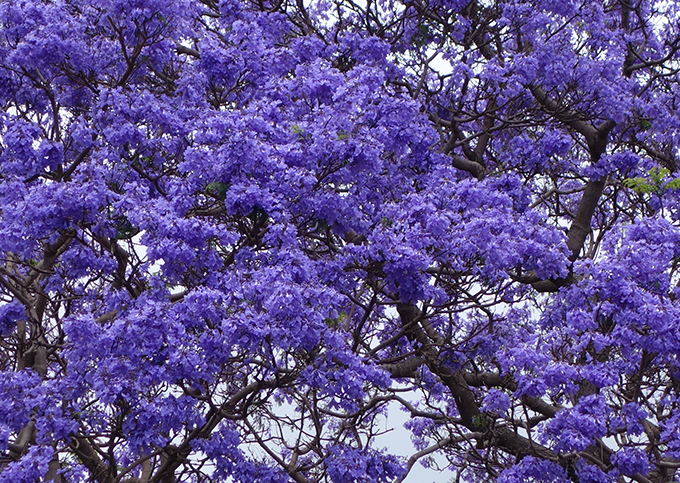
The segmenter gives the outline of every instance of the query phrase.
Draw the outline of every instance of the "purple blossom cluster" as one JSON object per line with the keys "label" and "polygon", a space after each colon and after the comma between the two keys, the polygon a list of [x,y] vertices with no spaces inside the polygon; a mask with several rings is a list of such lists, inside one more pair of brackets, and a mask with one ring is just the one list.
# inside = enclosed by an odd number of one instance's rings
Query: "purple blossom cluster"
{"label": "purple blossom cluster", "polygon": [[[680,468],[680,181],[680,114],[680,5],[662,0],[594,2],[524,0],[400,2],[311,1],[25,0],[0,4],[0,410],[0,482],[182,483],[186,482],[369,483],[411,481],[417,463],[438,467],[453,481],[542,482],[671,482]],[[378,439],[396,406],[407,413],[414,454],[401,458]]]}

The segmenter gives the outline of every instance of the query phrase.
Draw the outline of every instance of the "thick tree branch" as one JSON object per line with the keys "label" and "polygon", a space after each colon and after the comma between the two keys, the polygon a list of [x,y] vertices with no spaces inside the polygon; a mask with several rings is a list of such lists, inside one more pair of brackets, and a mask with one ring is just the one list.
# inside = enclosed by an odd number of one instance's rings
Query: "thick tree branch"
{"label": "thick tree branch", "polygon": [[391,377],[394,378],[413,377],[417,369],[426,362],[421,357],[415,356],[397,363],[380,365],[381,367],[390,372]]}
{"label": "thick tree branch", "polygon": [[529,88],[534,97],[545,110],[556,118],[582,135],[583,135],[589,146],[597,138],[597,129],[587,122],[581,119],[581,116],[561,106],[549,96],[547,92],[542,87],[535,85],[530,85]]}
{"label": "thick tree branch", "polygon": [[108,466],[100,457],[92,445],[84,435],[77,435],[72,438],[71,447],[81,462],[89,471],[91,476],[100,483],[113,483],[113,479],[109,472]]}
{"label": "thick tree branch", "polygon": [[467,383],[464,371],[452,371],[441,363],[438,352],[435,347],[443,345],[440,337],[436,337],[437,341],[431,340],[431,336],[426,335],[427,331],[413,322],[424,319],[422,312],[414,304],[397,303],[397,309],[403,326],[409,326],[407,334],[411,340],[419,344],[423,359],[430,370],[437,375],[449,390],[454,399],[461,418],[461,423],[470,431],[477,432],[484,427],[491,431],[487,437],[493,437],[499,446],[509,453],[520,457],[528,455],[532,455],[555,462],[560,462],[558,455],[553,451],[526,438],[505,427],[491,427],[486,415],[481,412],[475,396]]}
{"label": "thick tree branch", "polygon": [[476,162],[468,160],[459,156],[453,155],[451,157],[452,161],[452,165],[456,168],[470,173],[476,178],[480,180],[484,178],[486,174],[485,168],[480,164]]}
{"label": "thick tree branch", "polygon": [[199,51],[196,50],[192,48],[177,43],[176,47],[177,53],[182,54],[188,55],[195,58],[200,59],[201,57]]}

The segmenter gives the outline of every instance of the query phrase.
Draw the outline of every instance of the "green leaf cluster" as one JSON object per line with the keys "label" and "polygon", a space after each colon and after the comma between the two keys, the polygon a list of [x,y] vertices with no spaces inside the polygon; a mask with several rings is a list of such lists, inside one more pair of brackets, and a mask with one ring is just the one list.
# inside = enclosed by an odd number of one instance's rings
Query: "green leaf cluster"
{"label": "green leaf cluster", "polygon": [[624,186],[633,189],[635,192],[647,194],[653,193],[660,195],[669,190],[676,190],[680,189],[680,178],[675,178],[669,181],[666,180],[670,174],[669,169],[656,167],[647,171],[645,177],[628,178],[623,181]]}
{"label": "green leaf cluster", "polygon": [[217,181],[216,182],[212,182],[207,185],[205,189],[205,193],[215,197],[222,201],[225,199],[229,186],[229,184]]}
{"label": "green leaf cluster", "polygon": [[133,226],[127,218],[123,216],[119,220],[116,226],[115,240],[127,240],[132,238],[140,232],[139,228]]}
{"label": "green leaf cluster", "polygon": [[345,311],[341,311],[343,312],[340,312],[337,318],[327,317],[324,321],[328,327],[334,328],[338,328],[342,326],[345,322],[347,319],[347,314]]}

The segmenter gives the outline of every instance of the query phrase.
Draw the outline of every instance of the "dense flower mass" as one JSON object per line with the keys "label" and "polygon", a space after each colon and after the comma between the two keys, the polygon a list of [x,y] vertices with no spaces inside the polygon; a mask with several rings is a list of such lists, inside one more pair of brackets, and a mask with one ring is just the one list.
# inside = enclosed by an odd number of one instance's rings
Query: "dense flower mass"
{"label": "dense flower mass", "polygon": [[[0,4],[0,482],[115,483],[253,482],[264,483],[371,483],[403,481],[415,465],[434,457],[450,481],[639,483],[677,482],[680,463],[680,3],[659,0],[335,1],[204,0],[20,0]],[[377,443],[389,411],[406,410],[415,451],[409,459],[394,455]]]}

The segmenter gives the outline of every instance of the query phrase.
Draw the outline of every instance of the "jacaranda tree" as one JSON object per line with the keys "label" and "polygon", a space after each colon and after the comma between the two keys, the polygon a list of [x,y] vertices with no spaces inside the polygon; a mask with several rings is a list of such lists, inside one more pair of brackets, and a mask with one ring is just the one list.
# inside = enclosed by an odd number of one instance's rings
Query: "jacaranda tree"
{"label": "jacaranda tree", "polygon": [[[401,482],[413,465],[434,456],[453,481],[544,482],[670,482],[680,467],[680,76],[680,3],[666,0],[172,0],[14,0],[0,5],[0,482],[178,483],[183,482]],[[405,411],[417,454],[402,460],[375,443],[388,411]]]}

